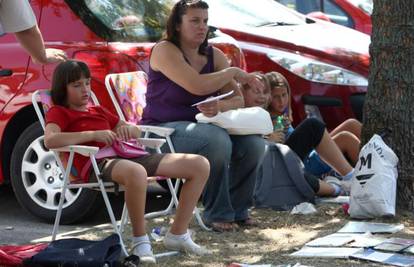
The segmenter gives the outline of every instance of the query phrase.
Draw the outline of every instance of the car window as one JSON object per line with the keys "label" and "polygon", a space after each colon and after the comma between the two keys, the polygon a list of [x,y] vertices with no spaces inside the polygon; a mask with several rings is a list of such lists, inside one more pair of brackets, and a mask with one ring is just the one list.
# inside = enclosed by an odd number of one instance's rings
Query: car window
{"label": "car window", "polygon": [[317,11],[321,11],[321,9],[320,0],[278,0],[278,2],[303,14],[306,14]]}
{"label": "car window", "polygon": [[166,21],[172,7],[175,2],[174,0],[139,0],[141,1],[133,0],[66,0],[66,2],[71,8],[82,20],[90,29],[103,38],[108,41],[120,41],[135,42],[156,41],[161,38],[165,28]]}
{"label": "car window", "polygon": [[239,0],[205,0],[209,5],[209,20],[212,26],[236,26],[243,27],[247,26],[254,27],[270,24],[280,22],[280,25],[291,25],[304,24],[305,20],[304,17],[292,11],[272,0],[257,0],[253,1]]}
{"label": "car window", "polygon": [[373,0],[350,0],[350,3],[359,8],[369,15],[372,15],[373,9]]}
{"label": "car window", "polygon": [[323,12],[334,22],[341,25],[352,28],[354,27],[354,23],[351,17],[349,17],[347,13],[344,12],[338,5],[334,3],[330,0],[323,0],[324,5],[323,8],[324,8]]}

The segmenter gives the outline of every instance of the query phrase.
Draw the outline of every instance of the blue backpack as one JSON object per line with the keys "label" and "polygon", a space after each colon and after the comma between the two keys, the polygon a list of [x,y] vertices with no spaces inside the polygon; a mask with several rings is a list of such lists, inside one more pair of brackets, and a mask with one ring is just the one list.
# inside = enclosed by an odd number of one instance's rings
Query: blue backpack
{"label": "blue backpack", "polygon": [[52,242],[42,251],[28,259],[24,260],[23,266],[28,266],[35,267],[39,266],[46,267],[101,267],[105,266],[110,267],[122,266],[120,264],[121,248],[119,236],[115,233],[110,236],[100,241],[91,241],[78,239],[74,238],[57,240]]}

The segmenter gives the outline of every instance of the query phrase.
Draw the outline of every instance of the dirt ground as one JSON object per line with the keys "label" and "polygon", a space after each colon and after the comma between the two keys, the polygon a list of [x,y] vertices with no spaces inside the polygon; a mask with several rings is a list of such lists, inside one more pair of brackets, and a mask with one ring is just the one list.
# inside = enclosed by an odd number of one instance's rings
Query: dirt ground
{"label": "dirt ground", "polygon": [[[332,266],[383,266],[374,263],[342,259],[335,260],[331,259],[291,258],[289,254],[299,249],[310,240],[336,232],[350,220],[344,213],[340,205],[330,204],[317,205],[318,213],[310,215],[291,215],[287,212],[279,212],[271,210],[253,209],[251,215],[261,223],[260,227],[246,229],[232,233],[218,233],[202,231],[195,223],[191,227],[195,232],[195,239],[197,243],[204,245],[213,251],[212,255],[200,257],[182,255],[165,258],[161,258],[158,262],[158,266],[227,266],[233,262],[253,264],[269,264],[276,265],[300,263],[304,265],[317,267]],[[407,212],[400,212],[397,218],[377,220],[375,222],[402,223],[406,226],[403,232],[393,235],[408,238],[414,238],[414,215]],[[149,230],[156,226],[168,226],[168,222],[171,218],[162,219],[158,218],[147,222]],[[156,253],[165,252],[162,243],[153,242],[153,246]]]}

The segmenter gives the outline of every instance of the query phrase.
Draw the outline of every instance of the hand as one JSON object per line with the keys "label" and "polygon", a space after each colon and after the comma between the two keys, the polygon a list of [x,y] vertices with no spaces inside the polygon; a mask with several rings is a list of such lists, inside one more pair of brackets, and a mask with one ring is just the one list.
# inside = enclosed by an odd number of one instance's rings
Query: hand
{"label": "hand", "polygon": [[97,131],[94,131],[93,134],[93,140],[97,142],[104,143],[109,146],[112,145],[113,141],[115,141],[117,137],[115,133],[113,131],[109,130],[101,130]]}
{"label": "hand", "polygon": [[206,117],[212,117],[216,116],[219,112],[219,109],[218,100],[207,103],[204,103],[197,106],[197,107],[201,113],[202,112]]}
{"label": "hand", "polygon": [[119,127],[118,127],[116,131],[117,137],[122,140],[125,141],[138,138],[141,134],[140,129],[139,131],[138,127],[131,125],[123,125]]}
{"label": "hand", "polygon": [[47,64],[59,63],[60,62],[67,60],[67,56],[65,52],[63,50],[51,48],[46,48],[48,49],[45,49],[46,54],[46,58]]}
{"label": "hand", "polygon": [[257,75],[253,73],[248,73],[240,69],[239,73],[233,77],[237,80],[235,81],[237,81],[242,84],[250,84],[248,85],[252,88],[257,88],[262,89],[264,88],[264,84],[261,81],[258,75]]}
{"label": "hand", "polygon": [[125,27],[138,25],[138,24],[142,23],[142,19],[139,18],[133,15],[129,15],[129,16],[122,17],[118,19],[113,23],[114,27],[118,28],[122,28]]}
{"label": "hand", "polygon": [[282,145],[285,141],[285,135],[283,131],[276,131],[274,132],[268,136],[268,140],[278,143],[282,143]]}

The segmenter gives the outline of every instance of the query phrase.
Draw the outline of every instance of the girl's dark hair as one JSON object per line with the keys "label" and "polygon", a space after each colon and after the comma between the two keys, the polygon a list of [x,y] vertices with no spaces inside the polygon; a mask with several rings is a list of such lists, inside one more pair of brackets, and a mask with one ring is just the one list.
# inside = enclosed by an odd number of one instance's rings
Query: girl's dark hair
{"label": "girl's dark hair", "polygon": [[67,85],[78,80],[82,78],[90,78],[90,71],[88,67],[84,62],[80,61],[71,60],[67,60],[59,64],[55,69],[53,74],[51,90],[51,97],[54,105],[58,105],[68,107],[67,98]]}
{"label": "girl's dark hair", "polygon": [[[164,39],[169,41],[176,45],[180,49],[179,32],[177,31],[177,27],[182,23],[182,18],[186,13],[189,8],[193,8],[208,9],[209,7],[207,3],[201,0],[179,0],[174,6],[168,19],[167,24],[166,35]],[[198,50],[199,54],[206,55],[206,49],[208,45],[208,33],[206,37],[200,46]]]}

